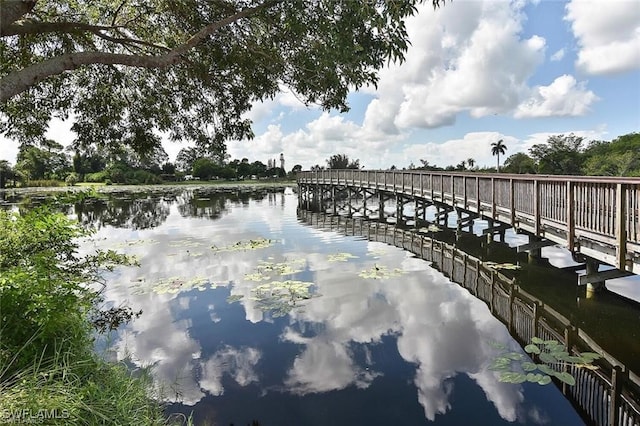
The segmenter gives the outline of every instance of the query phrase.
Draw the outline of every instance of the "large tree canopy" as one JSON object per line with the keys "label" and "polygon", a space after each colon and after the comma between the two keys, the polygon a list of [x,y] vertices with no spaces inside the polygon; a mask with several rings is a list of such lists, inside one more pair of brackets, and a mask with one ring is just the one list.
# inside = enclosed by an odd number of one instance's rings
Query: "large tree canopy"
{"label": "large tree canopy", "polygon": [[[316,103],[327,109],[347,110],[346,97],[349,90],[377,82],[376,71],[390,60],[402,60],[408,43],[404,19],[416,12],[416,5],[424,0],[24,0],[0,0],[0,114],[0,133],[23,142],[43,138],[51,117],[73,118],[78,144],[125,143],[142,152],[159,142],[153,131],[166,132],[172,140],[190,140],[202,145],[222,146],[225,140],[252,137],[251,122],[243,117],[253,102],[274,96],[282,86],[288,87],[307,103]],[[435,8],[445,0],[431,0]]]}

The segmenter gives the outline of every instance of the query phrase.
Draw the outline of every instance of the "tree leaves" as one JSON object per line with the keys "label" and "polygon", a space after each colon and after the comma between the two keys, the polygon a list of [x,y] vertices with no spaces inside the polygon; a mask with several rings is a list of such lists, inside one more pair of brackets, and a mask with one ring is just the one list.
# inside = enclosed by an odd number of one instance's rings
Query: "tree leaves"
{"label": "tree leaves", "polygon": [[[0,66],[0,85],[26,81],[20,77],[30,67],[34,83],[25,91],[6,100],[1,107],[0,133],[23,142],[43,135],[52,116],[74,116],[77,143],[85,145],[96,143],[102,147],[123,143],[139,149],[155,143],[154,130],[166,132],[172,140],[190,140],[199,145],[223,149],[225,140],[252,138],[251,122],[243,116],[255,101],[271,98],[285,85],[306,104],[318,104],[325,109],[348,110],[346,99],[350,90],[377,83],[377,70],[391,60],[401,62],[408,46],[405,18],[415,13],[418,0],[396,1],[355,1],[351,0],[291,1],[238,0],[225,2],[183,2],[168,0],[151,0],[139,5],[103,0],[56,2],[37,1],[33,13],[23,16],[29,19],[29,34],[0,38],[3,60]],[[168,66],[153,68],[152,64],[164,65],[162,58],[170,49]],[[63,68],[50,72],[56,60]],[[434,0],[434,8],[445,2]],[[214,31],[201,31],[218,25]]]}

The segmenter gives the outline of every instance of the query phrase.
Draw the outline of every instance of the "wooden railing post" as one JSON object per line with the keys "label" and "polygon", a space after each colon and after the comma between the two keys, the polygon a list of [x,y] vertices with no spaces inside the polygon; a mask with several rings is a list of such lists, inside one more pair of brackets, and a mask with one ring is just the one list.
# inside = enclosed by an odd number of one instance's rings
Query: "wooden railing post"
{"label": "wooden railing post", "polygon": [[608,419],[608,426],[619,426],[619,412],[621,396],[622,384],[624,377],[621,367],[616,365],[612,368],[611,389],[611,393],[609,402]]}
{"label": "wooden railing post", "polygon": [[433,177],[433,173],[430,173],[430,178],[431,200],[433,203],[434,199],[434,192]]}
{"label": "wooden railing post", "polygon": [[540,304],[536,301],[534,301],[533,306],[533,326],[532,333],[533,333],[532,337],[538,337],[539,328],[540,312],[541,308]]}
{"label": "wooden railing post", "polygon": [[465,176],[464,175],[462,179],[463,183],[463,207],[464,209],[468,209],[467,187],[466,183],[467,177]]}
{"label": "wooden railing post", "polygon": [[491,291],[490,298],[490,312],[495,315],[494,302],[495,289],[496,279],[496,273],[493,269],[491,272],[490,293]]}
{"label": "wooden railing post", "polygon": [[616,256],[616,267],[622,270],[626,270],[626,240],[627,242],[626,233],[626,197],[627,193],[626,189],[626,185],[619,183],[618,182],[616,190],[616,203],[615,232],[617,245]]}
{"label": "wooden railing post", "polygon": [[476,183],[476,206],[478,215],[482,216],[481,209],[480,190],[479,177],[477,176],[475,177]]}
{"label": "wooden railing post", "polygon": [[568,181],[567,184],[566,216],[567,224],[567,247],[571,253],[574,251],[575,237],[575,212],[574,189],[574,185],[572,181]]}
{"label": "wooden railing post", "polygon": [[516,220],[515,197],[515,188],[514,179],[510,179],[510,203],[511,215],[510,213],[511,221],[511,226],[515,228],[516,224]]}
{"label": "wooden railing post", "polygon": [[452,206],[456,206],[455,187],[455,181],[453,173],[451,176],[451,190],[452,202]]}
{"label": "wooden railing post", "polygon": [[541,227],[540,218],[541,220],[540,209],[540,189],[539,182],[536,178],[534,181],[534,221],[535,235],[538,236],[540,235]]}
{"label": "wooden railing post", "polygon": [[513,334],[514,329],[513,328],[513,319],[514,315],[513,313],[513,309],[515,294],[517,290],[516,286],[512,285],[509,286],[509,290],[508,297],[509,295],[508,310],[508,329],[511,334]]}
{"label": "wooden railing post", "polygon": [[492,210],[491,212],[493,220],[494,218],[495,220],[497,216],[496,211],[496,197],[495,184],[495,180],[492,176],[491,181],[492,201]]}

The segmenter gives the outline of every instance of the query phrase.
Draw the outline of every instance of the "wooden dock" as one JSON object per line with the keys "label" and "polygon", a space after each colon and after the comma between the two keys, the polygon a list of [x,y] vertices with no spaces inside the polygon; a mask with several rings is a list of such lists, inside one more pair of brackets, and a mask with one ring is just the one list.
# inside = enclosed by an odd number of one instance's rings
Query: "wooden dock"
{"label": "wooden dock", "polygon": [[396,200],[399,220],[403,218],[403,207],[410,203],[414,204],[415,224],[419,223],[418,212],[424,213],[427,206],[434,206],[445,211],[455,210],[461,220],[485,219],[503,228],[512,227],[518,232],[528,234],[539,241],[533,243],[530,248],[553,244],[563,245],[578,259],[597,262],[594,274],[598,271],[597,263],[612,265],[616,270],[580,283],[586,283],[631,274],[640,274],[640,178],[526,175],[408,171],[323,170],[299,172],[297,177],[300,201],[304,203],[322,203],[328,200],[335,202],[339,194],[346,193],[345,198],[360,197],[365,202]]}
{"label": "wooden dock", "polygon": [[547,340],[557,340],[567,347],[571,354],[587,351],[598,352],[602,357],[598,362],[599,368],[594,370],[561,363],[552,365],[553,370],[569,372],[576,380],[575,386],[570,386],[557,381],[555,383],[576,408],[587,424],[602,426],[640,426],[640,377],[603,349],[581,329],[560,313],[519,287],[514,280],[493,269],[480,260],[449,244],[406,229],[402,229],[390,224],[367,220],[362,218],[331,215],[299,209],[298,216],[301,221],[317,228],[335,231],[351,236],[362,236],[371,241],[379,241],[405,249],[432,263],[433,267],[486,303],[492,314],[507,326],[512,336],[524,347],[534,336]]}

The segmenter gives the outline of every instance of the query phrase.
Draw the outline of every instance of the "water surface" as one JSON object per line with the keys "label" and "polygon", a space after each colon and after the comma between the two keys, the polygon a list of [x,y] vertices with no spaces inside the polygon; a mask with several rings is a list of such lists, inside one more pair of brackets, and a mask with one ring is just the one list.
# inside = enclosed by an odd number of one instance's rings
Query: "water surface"
{"label": "water surface", "polygon": [[486,305],[421,260],[396,247],[316,229],[300,223],[296,217],[297,197],[263,191],[255,195],[182,190],[167,194],[113,194],[109,200],[94,200],[75,207],[75,214],[86,223],[97,224],[98,232],[83,248],[114,248],[139,257],[141,268],[122,268],[109,275],[105,297],[113,305],[126,304],[144,314],[99,344],[102,351],[106,345],[117,359],[126,360],[135,367],[151,366],[168,413],[192,414],[196,424],[245,424],[257,419],[261,425],[407,425],[431,423],[441,425],[481,424],[583,424],[578,415],[554,385],[502,383],[488,367],[500,352],[495,343],[522,351],[501,323],[492,316]]}

